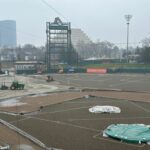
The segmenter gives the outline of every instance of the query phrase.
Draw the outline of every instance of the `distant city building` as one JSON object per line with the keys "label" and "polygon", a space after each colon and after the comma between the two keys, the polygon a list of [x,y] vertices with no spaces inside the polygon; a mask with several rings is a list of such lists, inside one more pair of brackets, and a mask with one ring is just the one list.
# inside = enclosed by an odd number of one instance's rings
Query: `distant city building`
{"label": "distant city building", "polygon": [[80,29],[76,28],[72,28],[71,31],[71,37],[73,46],[76,48],[78,44],[84,42],[82,43],[88,44],[92,43],[92,41],[84,31]]}
{"label": "distant city building", "polygon": [[16,38],[16,21],[12,20],[3,20],[5,21],[0,21],[0,47],[3,48],[1,47],[6,47],[10,48],[12,47],[16,47],[17,43]]}
{"label": "distant city building", "polygon": [[72,28],[71,31],[71,38],[72,44],[74,48],[80,57],[86,59],[84,58],[88,58],[92,55],[89,53],[89,50],[93,49],[92,44],[93,46],[93,42],[92,41],[84,31],[78,28]]}

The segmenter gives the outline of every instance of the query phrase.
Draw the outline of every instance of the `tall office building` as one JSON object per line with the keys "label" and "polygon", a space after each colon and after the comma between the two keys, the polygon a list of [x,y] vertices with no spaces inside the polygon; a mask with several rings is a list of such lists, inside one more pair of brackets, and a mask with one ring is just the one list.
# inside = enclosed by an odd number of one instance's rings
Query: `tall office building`
{"label": "tall office building", "polygon": [[0,21],[0,47],[6,47],[10,48],[12,47],[16,47],[17,43],[16,38],[16,21],[12,20],[3,20],[5,21]]}

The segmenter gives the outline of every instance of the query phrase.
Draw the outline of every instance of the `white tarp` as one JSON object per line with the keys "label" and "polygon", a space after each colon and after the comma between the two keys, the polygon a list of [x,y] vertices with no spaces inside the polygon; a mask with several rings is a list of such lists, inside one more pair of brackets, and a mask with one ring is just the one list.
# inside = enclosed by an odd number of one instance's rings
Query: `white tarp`
{"label": "white tarp", "polygon": [[121,109],[117,107],[111,106],[106,106],[108,105],[104,106],[96,106],[89,108],[89,112],[94,113],[120,113],[121,111]]}

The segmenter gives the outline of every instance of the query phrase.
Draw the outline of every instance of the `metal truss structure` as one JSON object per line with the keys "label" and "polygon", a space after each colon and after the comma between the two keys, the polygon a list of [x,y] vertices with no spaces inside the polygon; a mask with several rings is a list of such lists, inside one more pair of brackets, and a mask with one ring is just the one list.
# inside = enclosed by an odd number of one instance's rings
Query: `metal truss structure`
{"label": "metal truss structure", "polygon": [[57,67],[56,66],[60,63],[65,63],[69,64],[70,60],[69,61],[70,57],[69,57],[70,55],[72,50],[71,39],[71,24],[67,22],[63,22],[59,19],[61,18],[56,17],[54,21],[55,22],[46,22],[46,29],[47,41],[46,60],[47,72],[50,73],[52,68],[53,69]]}

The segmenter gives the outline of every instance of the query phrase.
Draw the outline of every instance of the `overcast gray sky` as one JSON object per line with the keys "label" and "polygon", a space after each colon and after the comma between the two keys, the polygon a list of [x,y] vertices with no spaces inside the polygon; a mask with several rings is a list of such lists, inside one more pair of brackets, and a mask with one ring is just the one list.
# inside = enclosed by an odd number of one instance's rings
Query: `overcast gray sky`
{"label": "overcast gray sky", "polygon": [[[132,14],[133,18],[131,19],[130,28],[130,43],[136,43],[140,42],[144,38],[150,36],[150,0],[43,0],[45,1],[62,14],[66,19],[72,23],[72,27],[81,28],[91,39],[95,41],[98,39],[101,41],[105,40],[116,43],[126,43],[126,22],[124,16],[126,14]],[[56,13],[56,12],[42,2],[42,0],[0,0],[0,20],[6,20],[11,19],[16,20],[17,24],[17,34],[18,44],[22,44],[29,43],[37,45],[44,45],[46,40],[45,25],[46,21],[53,21],[56,16],[62,17]],[[65,22],[67,20],[61,19]]]}

